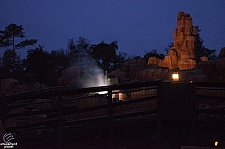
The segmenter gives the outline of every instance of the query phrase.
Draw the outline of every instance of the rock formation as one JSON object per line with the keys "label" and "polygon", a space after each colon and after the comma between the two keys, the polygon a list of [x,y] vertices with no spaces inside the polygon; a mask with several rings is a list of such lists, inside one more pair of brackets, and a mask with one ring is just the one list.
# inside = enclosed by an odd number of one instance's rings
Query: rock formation
{"label": "rock formation", "polygon": [[198,69],[202,70],[204,74],[208,77],[209,81],[214,82],[225,82],[225,55],[223,55],[225,52],[225,48],[222,48],[219,55],[220,57],[219,59],[215,60],[211,60],[199,62],[196,66]]}
{"label": "rock formation", "polygon": [[9,94],[22,92],[31,91],[42,89],[47,89],[51,87],[44,85],[46,84],[39,84],[38,82],[34,84],[30,85],[26,84],[19,84],[19,80],[17,80],[13,78],[6,78],[1,81],[1,87],[0,94]]}
{"label": "rock formation", "polygon": [[[120,83],[124,83],[128,81],[132,82],[143,81],[153,81],[157,80],[168,81],[172,80],[172,74],[174,71],[174,70],[166,68],[164,68],[154,65],[147,65],[144,61],[143,59],[136,59],[138,60],[133,60],[125,62],[122,67],[121,69],[116,70],[112,71],[109,75],[113,75],[118,78],[119,78],[120,82]],[[204,75],[202,70],[193,69],[191,70],[187,70],[183,71],[181,70],[177,70],[179,74],[180,78],[179,80],[184,82],[195,81],[201,82],[208,81],[208,79],[206,75],[205,74]],[[148,60],[151,60],[155,63],[157,61],[160,59],[152,58]],[[155,62],[154,61],[155,60],[156,60]]]}
{"label": "rock formation", "polygon": [[144,60],[142,59],[135,59],[137,60],[133,60],[125,62],[124,62],[121,68],[122,69],[116,70],[111,72],[110,75],[112,75],[122,80],[125,79],[132,79],[136,78],[136,75],[139,70],[143,70],[148,68],[148,66]]}
{"label": "rock formation", "polygon": [[204,56],[203,56],[199,58],[202,60],[200,61],[204,62],[208,61],[208,57]]}
{"label": "rock formation", "polygon": [[156,64],[161,67],[165,67],[170,69],[174,69],[178,68],[181,70],[188,70],[194,68],[195,68],[196,63],[194,59],[195,57],[195,36],[197,35],[196,28],[192,23],[192,19],[189,14],[187,14],[183,12],[178,12],[177,21],[177,28],[175,28],[173,36],[174,38],[174,47],[171,48],[168,54],[168,56],[165,56],[164,60],[160,60],[156,58],[150,58],[148,62],[148,64]]}
{"label": "rock formation", "polygon": [[11,78],[6,78],[8,79],[3,79],[1,82],[1,88],[0,93],[5,93],[3,94],[10,93],[14,90],[12,89],[14,89],[19,85],[19,81],[15,79]]}
{"label": "rock formation", "polygon": [[[174,71],[174,70],[162,68],[158,69],[150,69],[142,70],[138,71],[136,79],[139,81],[153,81],[158,80],[167,81],[171,81],[172,79],[172,74]],[[179,77],[179,81],[186,82],[192,81],[197,82],[203,82],[208,81],[208,79],[206,75],[205,76],[201,70],[197,70],[179,71],[178,69]]]}
{"label": "rock formation", "polygon": [[178,12],[177,21],[177,27],[174,31],[174,48],[176,49],[178,56],[178,60],[180,60],[182,55],[182,51],[184,51],[188,52],[189,58],[195,58],[195,46],[194,48],[195,42],[195,35],[197,35],[196,28],[192,23],[192,19],[190,16],[190,14],[187,14],[183,12]]}
{"label": "rock formation", "polygon": [[220,52],[218,56],[218,59],[225,58],[225,47],[223,47]]}
{"label": "rock formation", "polygon": [[57,86],[63,86],[70,85],[74,85],[79,81],[80,77],[80,67],[76,66],[71,66],[73,67],[66,68],[66,69],[62,71],[62,77],[60,78],[58,78],[57,82]]}

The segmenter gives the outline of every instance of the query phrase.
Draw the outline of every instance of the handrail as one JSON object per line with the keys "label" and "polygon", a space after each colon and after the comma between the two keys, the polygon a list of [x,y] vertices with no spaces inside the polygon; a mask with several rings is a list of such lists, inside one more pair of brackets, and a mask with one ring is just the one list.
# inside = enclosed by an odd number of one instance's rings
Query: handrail
{"label": "handrail", "polygon": [[[40,128],[48,126],[49,127],[54,125],[54,128],[58,128],[53,132],[57,131],[62,134],[63,130],[63,126],[71,125],[89,121],[100,120],[108,121],[108,127],[112,129],[114,123],[113,119],[123,118],[148,114],[157,114],[157,109],[150,109],[143,111],[139,111],[124,113],[114,114],[112,109],[117,107],[128,106],[133,104],[137,104],[155,100],[159,99],[158,90],[160,87],[161,81],[154,81],[150,82],[143,82],[117,85],[105,86],[86,88],[77,88],[73,86],[59,87],[55,87],[47,89],[17,93],[5,95],[2,95],[1,104],[1,119],[5,125],[4,120],[7,118],[22,117],[45,114],[50,115],[46,121],[30,124],[6,128],[7,131],[11,131],[24,130],[30,128]],[[206,90],[215,91],[225,91],[225,83],[197,82],[193,82],[195,89],[195,99],[205,99],[220,100],[224,101],[225,99],[223,96],[217,95],[211,95],[213,96],[198,94],[197,95],[196,91]],[[144,91],[146,90],[150,90],[155,92],[156,89],[157,95],[152,95],[140,97],[133,99],[120,102],[114,102],[112,98],[113,94],[127,93],[128,94],[133,92],[136,93],[140,91]],[[105,101],[103,104],[99,104],[80,108],[75,105],[71,105],[67,107],[63,106],[66,102],[72,102],[83,99],[87,100],[93,98],[100,98]],[[106,109],[105,115],[87,118],[82,118],[74,120],[66,120],[65,116],[80,114],[91,111],[101,110]],[[33,105],[50,104],[55,104],[55,108],[41,109],[38,111],[32,111],[28,112],[24,111],[19,111],[14,113],[10,113],[13,109],[18,108],[24,107],[31,104]],[[220,113],[224,114],[225,110],[219,109],[220,110],[210,109],[197,109],[196,107],[195,112],[197,113],[216,114]],[[96,94],[102,91],[107,91],[106,95],[102,95]],[[40,101],[35,100],[39,99]]]}

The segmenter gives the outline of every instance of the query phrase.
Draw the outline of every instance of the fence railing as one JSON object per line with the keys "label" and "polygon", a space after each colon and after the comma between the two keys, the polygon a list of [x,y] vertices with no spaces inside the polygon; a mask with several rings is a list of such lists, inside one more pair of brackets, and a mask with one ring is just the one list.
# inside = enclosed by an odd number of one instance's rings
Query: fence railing
{"label": "fence railing", "polygon": [[[113,127],[118,124],[128,121],[132,122],[136,120],[151,119],[156,120],[160,115],[158,99],[167,97],[160,95],[164,93],[173,94],[174,87],[166,93],[163,89],[162,85],[164,82],[158,81],[154,81],[150,82],[146,82],[97,87],[87,88],[76,88],[72,86],[62,87],[55,87],[42,90],[38,90],[11,94],[1,96],[1,120],[6,131],[14,134],[18,138],[27,138],[45,134],[46,135],[58,135],[59,147],[62,148],[63,134],[76,132],[81,130],[87,125],[91,126],[104,127],[108,129],[108,136],[110,149],[113,147]],[[222,83],[197,83],[189,83],[194,90],[193,96],[190,96],[194,102],[194,110],[195,120],[208,119],[208,115],[214,116],[218,120],[225,120],[225,85]],[[172,85],[177,82],[166,82]]]}
{"label": "fence railing", "polygon": [[106,86],[87,88],[76,88],[72,86],[62,87],[56,87],[43,90],[38,90],[26,92],[4,95],[1,98],[1,119],[6,131],[14,134],[18,138],[28,138],[32,136],[44,134],[54,135],[58,135],[60,146],[62,146],[63,133],[70,132],[68,133],[79,131],[80,128],[87,124],[95,123],[100,123],[109,129],[109,146],[112,146],[113,134],[113,126],[115,122],[119,123],[121,119],[132,119],[139,118],[144,115],[149,115],[156,114],[157,85],[157,81],[153,82],[148,82],[118,85]]}
{"label": "fence railing", "polygon": [[216,121],[225,121],[225,83],[196,83],[196,87],[195,91],[196,93],[195,98],[196,96],[195,103],[195,111],[197,115],[197,119],[200,121],[205,121],[203,120],[209,121],[207,120]]}

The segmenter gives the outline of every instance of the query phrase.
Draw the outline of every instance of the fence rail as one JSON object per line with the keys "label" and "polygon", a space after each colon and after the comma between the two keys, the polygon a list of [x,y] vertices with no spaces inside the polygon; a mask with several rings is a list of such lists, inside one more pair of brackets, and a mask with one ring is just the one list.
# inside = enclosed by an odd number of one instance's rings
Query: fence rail
{"label": "fence rail", "polygon": [[[155,120],[159,119],[159,103],[157,103],[162,96],[163,92],[161,88],[164,82],[158,81],[154,81],[150,82],[144,82],[128,84],[117,85],[86,88],[77,88],[72,86],[62,87],[57,87],[41,90],[4,95],[1,96],[1,120],[6,131],[14,134],[18,138],[28,138],[35,135],[46,135],[58,134],[59,148],[63,148],[63,134],[67,132],[78,131],[86,127],[84,126],[93,124],[99,126],[108,128],[109,147],[113,148],[113,129],[115,125],[122,123],[126,120],[131,122],[146,119],[150,119]],[[194,87],[194,109],[195,121],[202,120],[202,119],[206,120],[210,114],[221,121],[225,119],[225,87],[224,83],[187,83]],[[171,84],[175,84],[178,82],[166,82]],[[218,106],[217,109],[211,106]],[[214,103],[211,105],[206,105]]]}

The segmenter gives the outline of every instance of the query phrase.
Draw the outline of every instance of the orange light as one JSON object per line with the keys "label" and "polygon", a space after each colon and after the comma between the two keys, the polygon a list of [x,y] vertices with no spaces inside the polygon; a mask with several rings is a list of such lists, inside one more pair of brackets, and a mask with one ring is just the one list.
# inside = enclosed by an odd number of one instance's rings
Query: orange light
{"label": "orange light", "polygon": [[215,141],[215,146],[218,146],[218,141]]}
{"label": "orange light", "polygon": [[173,81],[179,81],[179,76],[178,72],[174,72],[173,71],[172,76]]}

